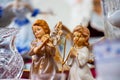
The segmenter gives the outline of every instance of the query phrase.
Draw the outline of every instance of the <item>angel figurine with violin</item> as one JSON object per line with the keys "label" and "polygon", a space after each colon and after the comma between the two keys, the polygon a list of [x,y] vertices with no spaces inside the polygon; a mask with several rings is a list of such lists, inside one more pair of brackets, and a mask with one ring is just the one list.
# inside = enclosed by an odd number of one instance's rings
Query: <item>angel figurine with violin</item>
{"label": "angel figurine with violin", "polygon": [[36,21],[35,22],[32,27],[32,29],[36,39],[31,43],[31,47],[30,56],[32,56],[32,60],[31,71],[31,79],[35,79],[34,80],[39,78],[40,80],[40,77],[45,76],[43,75],[48,74],[49,76],[50,77],[46,78],[52,80],[53,78],[53,74],[54,76],[57,70],[57,66],[55,62],[53,57],[55,56],[56,49],[54,45],[53,44],[52,39],[50,37],[50,30],[48,25],[46,21],[42,20],[38,20]]}

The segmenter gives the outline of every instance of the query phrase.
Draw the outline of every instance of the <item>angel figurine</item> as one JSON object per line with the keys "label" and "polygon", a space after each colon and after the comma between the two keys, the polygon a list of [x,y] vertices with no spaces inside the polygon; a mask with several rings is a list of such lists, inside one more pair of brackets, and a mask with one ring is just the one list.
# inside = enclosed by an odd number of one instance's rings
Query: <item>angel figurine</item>
{"label": "angel figurine", "polygon": [[69,59],[71,58],[72,59],[72,63],[69,73],[68,80],[94,80],[94,79],[87,64],[89,60],[89,54],[90,56],[89,47],[89,42],[88,42],[90,35],[90,33],[88,29],[89,28],[83,27],[80,25],[79,25],[75,27],[73,31],[73,46],[70,51],[69,56],[68,60]]}
{"label": "angel figurine", "polygon": [[53,74],[54,76],[57,70],[57,66],[55,62],[53,57],[55,56],[56,49],[54,45],[53,44],[52,39],[50,37],[50,30],[48,25],[46,21],[42,20],[38,20],[33,24],[32,29],[36,39],[31,43],[31,49],[30,54],[32,57],[31,73],[31,79],[39,79],[43,78],[44,75],[48,74],[49,76],[48,78],[44,78],[46,80],[46,79],[53,80]]}

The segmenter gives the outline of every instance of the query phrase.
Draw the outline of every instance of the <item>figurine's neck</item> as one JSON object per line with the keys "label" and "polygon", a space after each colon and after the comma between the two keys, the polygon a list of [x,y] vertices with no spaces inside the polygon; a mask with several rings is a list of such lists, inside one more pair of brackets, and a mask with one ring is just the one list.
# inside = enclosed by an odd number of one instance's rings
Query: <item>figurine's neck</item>
{"label": "figurine's neck", "polygon": [[74,45],[75,48],[81,48],[85,46],[82,45]]}

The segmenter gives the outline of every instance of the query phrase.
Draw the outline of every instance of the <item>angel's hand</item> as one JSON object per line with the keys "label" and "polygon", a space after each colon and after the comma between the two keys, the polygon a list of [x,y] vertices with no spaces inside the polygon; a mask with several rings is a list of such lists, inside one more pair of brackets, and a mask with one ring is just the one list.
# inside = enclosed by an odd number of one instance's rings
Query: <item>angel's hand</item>
{"label": "angel's hand", "polygon": [[77,52],[73,47],[70,52],[70,57],[72,58],[77,57]]}

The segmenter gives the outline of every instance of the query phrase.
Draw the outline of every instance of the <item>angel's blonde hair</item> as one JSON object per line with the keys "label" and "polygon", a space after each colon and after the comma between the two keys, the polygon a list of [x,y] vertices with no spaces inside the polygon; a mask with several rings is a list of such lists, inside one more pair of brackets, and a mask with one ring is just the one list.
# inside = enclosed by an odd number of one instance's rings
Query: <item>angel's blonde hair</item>
{"label": "angel's blonde hair", "polygon": [[89,45],[89,41],[88,43],[90,36],[90,32],[88,28],[86,27],[84,27],[80,25],[79,25],[75,27],[73,31],[73,33],[76,32],[78,32],[82,34],[85,39],[84,45],[88,47]]}
{"label": "angel's blonde hair", "polygon": [[33,29],[33,26],[38,26],[42,27],[46,34],[50,34],[50,29],[46,21],[45,20],[41,20],[39,19],[37,20],[36,20],[32,27]]}

